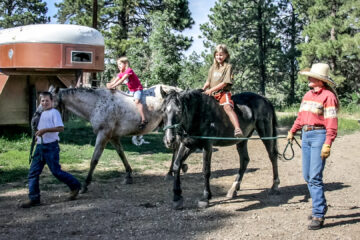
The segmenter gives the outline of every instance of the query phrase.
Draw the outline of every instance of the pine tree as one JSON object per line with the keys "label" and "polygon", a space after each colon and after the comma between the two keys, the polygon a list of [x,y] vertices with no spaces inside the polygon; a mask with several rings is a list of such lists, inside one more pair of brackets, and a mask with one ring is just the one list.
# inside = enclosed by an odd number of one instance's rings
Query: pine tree
{"label": "pine tree", "polygon": [[[301,99],[296,99],[296,92],[295,85],[299,69],[297,58],[300,57],[301,53],[296,47],[299,44],[304,40],[301,36],[301,32],[305,23],[301,21],[299,16],[301,13],[296,12],[294,4],[291,0],[285,0],[281,2],[280,21],[277,30],[281,38],[282,46],[282,51],[284,52],[284,56],[280,60],[284,64],[280,64],[283,73],[282,77],[283,82],[282,82],[281,86],[284,87],[284,92],[288,92],[288,98],[285,102],[292,104],[299,101]],[[299,2],[304,5],[304,1]],[[301,97],[302,93],[298,96]]]}
{"label": "pine tree", "polygon": [[[152,53],[150,46],[150,37],[155,28],[155,31],[166,33],[171,37],[176,35],[175,45],[179,44],[177,47],[169,49],[167,54],[175,56],[173,59],[180,61],[178,55],[191,44],[179,41],[180,37],[175,34],[191,26],[193,23],[188,6],[188,0],[156,0],[152,1],[142,0],[98,0],[99,7],[98,22],[98,28],[105,38],[106,49],[106,56],[110,59],[115,59],[120,56],[126,55],[128,56],[135,71],[139,71],[140,78],[150,78],[149,71],[153,60],[152,57],[158,55]],[[57,16],[59,22],[67,22],[91,26],[90,24],[91,14],[91,0],[65,0],[57,5],[59,9]],[[154,16],[160,16],[167,23],[160,25],[165,29],[160,29],[159,24],[154,25]],[[163,44],[162,42],[167,41],[167,35],[162,35],[162,37],[158,37],[158,44]],[[188,43],[191,39],[182,39]],[[175,71],[171,68],[167,68],[168,71]],[[141,48],[144,52],[138,52]],[[160,77],[156,79],[160,82]]]}
{"label": "pine tree", "polygon": [[300,60],[300,67],[310,67],[313,63],[320,62],[324,62],[329,64],[331,69],[332,77],[338,84],[338,92],[343,97],[355,91],[359,91],[359,85],[360,79],[359,75],[360,67],[360,51],[359,47],[360,39],[360,25],[359,21],[360,15],[360,0],[333,0],[329,1],[323,0],[312,0],[310,6],[306,11],[307,17],[303,17],[310,23],[304,28],[303,35],[306,41],[298,46],[302,53]]}
{"label": "pine tree", "polygon": [[258,92],[265,95],[266,83],[274,80],[274,76],[270,75],[276,72],[279,56],[281,52],[280,40],[273,31],[274,27],[277,23],[278,10],[277,1],[271,0],[260,0],[256,1],[250,0],[219,0],[211,10],[212,14],[209,16],[210,22],[201,26],[201,30],[208,41],[206,46],[213,46],[220,43],[224,43],[228,45],[232,54],[231,58],[236,74],[236,84],[237,90],[258,89]]}
{"label": "pine tree", "polygon": [[152,81],[159,82],[174,86],[178,85],[177,81],[179,77],[181,70],[181,64],[182,52],[190,47],[191,42],[190,39],[179,34],[172,33],[171,23],[170,25],[167,16],[160,13],[152,14],[152,21],[153,29],[150,35],[149,41],[152,54],[150,59],[152,59],[150,68]]}
{"label": "pine tree", "polygon": [[32,24],[46,23],[50,21],[50,18],[46,16],[47,10],[46,3],[41,0],[30,0],[26,1],[22,0],[2,0],[0,3],[0,29]]}

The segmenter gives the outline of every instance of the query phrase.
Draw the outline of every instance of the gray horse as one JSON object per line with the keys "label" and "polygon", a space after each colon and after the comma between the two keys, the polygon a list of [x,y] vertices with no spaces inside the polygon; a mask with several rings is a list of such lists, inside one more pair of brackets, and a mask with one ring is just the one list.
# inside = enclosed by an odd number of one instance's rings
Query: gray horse
{"label": "gray horse", "polygon": [[125,155],[120,139],[122,136],[141,135],[151,132],[162,122],[162,115],[161,108],[163,100],[160,89],[167,91],[174,90],[179,91],[180,89],[174,87],[163,85],[156,85],[144,91],[145,96],[142,100],[145,106],[144,112],[148,123],[144,129],[139,129],[137,124],[141,122],[140,114],[138,112],[132,97],[120,91],[115,90],[79,88],[57,89],[52,88],[48,90],[54,95],[54,107],[65,109],[90,122],[96,137],[95,149],[91,161],[89,171],[81,192],[84,193],[88,190],[88,186],[91,182],[93,173],[106,145],[109,142],[114,146],[124,165],[126,172],[124,183],[128,184],[132,183],[132,170]]}

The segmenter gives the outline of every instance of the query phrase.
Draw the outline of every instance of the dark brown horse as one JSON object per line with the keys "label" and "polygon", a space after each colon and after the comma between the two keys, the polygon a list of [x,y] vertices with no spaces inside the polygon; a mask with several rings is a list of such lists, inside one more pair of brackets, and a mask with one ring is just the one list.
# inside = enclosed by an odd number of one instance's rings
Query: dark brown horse
{"label": "dark brown horse", "polygon": [[[223,109],[213,97],[208,96],[197,90],[179,92],[171,91],[168,93],[161,91],[165,100],[163,104],[163,120],[165,128],[164,142],[166,147],[175,149],[174,153],[173,170],[175,175],[173,193],[174,191],[173,204],[174,209],[181,209],[183,205],[182,191],[180,185],[180,171],[187,157],[198,148],[203,149],[203,160],[204,188],[203,195],[198,204],[201,207],[207,207],[212,196],[209,181],[212,150],[212,146],[227,146],[236,144],[238,153],[240,157],[240,167],[235,181],[227,194],[228,197],[234,197],[240,188],[240,184],[250,159],[249,158],[247,148],[248,139],[233,139],[234,129],[228,117]],[[250,137],[256,129],[260,137],[276,137],[276,116],[273,106],[268,100],[261,96],[254,93],[248,92],[234,95],[232,99],[235,103],[234,110],[238,116],[241,128],[246,137]],[[278,175],[278,168],[277,164],[278,154],[276,138],[262,140],[265,146],[272,164],[273,170],[273,184],[271,188],[271,193],[277,193],[280,181]],[[232,138],[231,140],[225,140],[220,138],[223,137]]]}

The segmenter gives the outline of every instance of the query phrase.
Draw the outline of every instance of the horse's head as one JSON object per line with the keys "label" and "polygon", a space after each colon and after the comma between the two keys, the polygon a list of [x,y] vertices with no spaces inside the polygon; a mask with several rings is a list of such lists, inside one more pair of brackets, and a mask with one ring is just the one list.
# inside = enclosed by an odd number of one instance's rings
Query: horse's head
{"label": "horse's head", "polygon": [[52,95],[53,99],[53,107],[55,108],[59,108],[60,103],[59,99],[58,95],[59,97],[59,92],[60,88],[59,87],[55,87],[52,85],[51,85],[48,90],[48,93],[49,91]]}
{"label": "horse's head", "polygon": [[161,89],[161,94],[164,100],[162,105],[163,121],[165,133],[163,140],[166,147],[169,148],[173,148],[176,141],[176,137],[178,133],[178,129],[182,126],[180,126],[180,122],[182,111],[182,109],[180,99],[180,93],[176,91],[174,91],[166,92]]}

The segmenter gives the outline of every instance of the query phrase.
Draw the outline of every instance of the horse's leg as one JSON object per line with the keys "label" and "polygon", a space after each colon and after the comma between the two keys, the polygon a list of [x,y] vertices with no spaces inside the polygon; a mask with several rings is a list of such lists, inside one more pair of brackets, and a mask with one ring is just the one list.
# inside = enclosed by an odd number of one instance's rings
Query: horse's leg
{"label": "horse's leg", "polygon": [[186,147],[183,143],[180,143],[178,150],[176,153],[173,164],[174,179],[173,190],[174,195],[173,196],[173,208],[177,210],[182,209],[183,207],[183,197],[180,195],[182,194],[180,176],[180,171],[182,164],[185,160],[195,149],[191,149]]}
{"label": "horse's leg", "polygon": [[92,176],[96,166],[98,163],[99,159],[102,154],[105,147],[108,141],[108,140],[105,133],[100,131],[101,132],[98,132],[96,139],[95,148],[92,157],[90,165],[90,169],[86,178],[84,186],[82,188],[81,193],[83,193],[87,192],[88,188],[92,180]]}
{"label": "horse's leg", "polygon": [[[173,180],[173,173],[174,175],[173,167],[176,156],[178,152],[179,146],[181,144],[177,144],[175,148],[174,147],[172,156],[171,165],[168,172],[165,177],[165,180]],[[181,170],[185,173],[187,172],[188,168],[187,164],[183,163],[182,162]]]}
{"label": "horse's leg", "polygon": [[210,188],[210,181],[209,181],[211,173],[211,166],[212,148],[212,144],[208,143],[204,148],[203,155],[203,168],[204,186],[204,190],[202,198],[198,201],[198,207],[203,208],[208,207],[209,205],[209,201],[212,197],[212,194]]}
{"label": "horse's leg", "polygon": [[176,155],[177,155],[177,152],[179,148],[179,145],[177,145],[173,150],[172,158],[171,163],[171,165],[168,172],[165,177],[165,180],[173,180],[173,173],[174,175],[173,167]]}
{"label": "horse's leg", "polygon": [[237,191],[241,190],[240,189],[240,185],[248,164],[250,160],[248,153],[247,145],[248,141],[246,140],[241,142],[236,145],[240,160],[240,167],[237,175],[236,178],[231,187],[228,191],[226,197],[228,198],[232,198],[236,196]]}
{"label": "horse's leg", "polygon": [[[265,146],[272,164],[273,172],[273,184],[269,193],[270,194],[279,194],[279,186],[280,182],[278,172],[278,162],[277,162],[279,154],[278,153],[277,144],[277,140],[276,139],[273,139],[269,140],[262,140],[262,141]],[[258,121],[256,125],[256,129],[260,137],[275,137],[273,131],[273,127],[271,121]]]}
{"label": "horse's leg", "polygon": [[110,141],[112,145],[113,145],[122,161],[126,171],[126,175],[124,180],[123,183],[126,184],[132,184],[133,182],[132,175],[132,171],[131,167],[128,162],[126,156],[125,156],[123,148],[119,138],[117,137],[115,137],[110,140]]}

